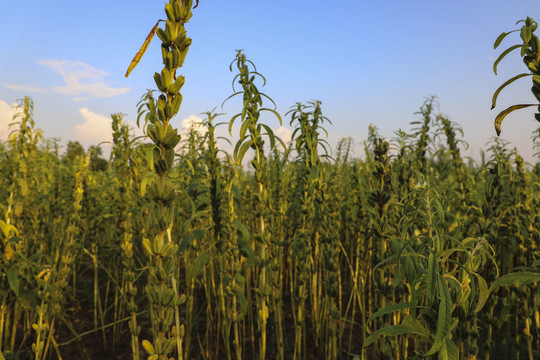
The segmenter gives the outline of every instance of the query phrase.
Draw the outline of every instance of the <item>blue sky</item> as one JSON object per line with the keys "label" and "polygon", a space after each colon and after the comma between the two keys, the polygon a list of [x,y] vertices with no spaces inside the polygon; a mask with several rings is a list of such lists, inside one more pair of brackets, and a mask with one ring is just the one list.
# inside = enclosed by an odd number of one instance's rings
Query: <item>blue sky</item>
{"label": "blue sky", "polygon": [[[391,138],[396,129],[411,130],[410,122],[418,119],[417,111],[426,97],[436,95],[440,104],[440,112],[461,125],[472,152],[476,155],[494,135],[493,120],[497,112],[512,104],[534,102],[530,90],[530,79],[522,79],[501,93],[497,108],[490,112],[492,92],[508,78],[526,70],[517,52],[501,62],[498,77],[492,71],[493,62],[503,49],[493,50],[493,42],[500,33],[515,28],[515,22],[528,16],[540,17],[540,3],[536,0],[504,1],[493,0],[419,1],[323,1],[201,0],[187,29],[193,43],[182,72],[187,78],[183,89],[184,101],[175,125],[180,127],[183,119],[213,109],[232,93],[229,65],[234,58],[236,49],[242,49],[268,81],[263,91],[275,100],[279,113],[284,114],[298,101],[322,100],[324,114],[334,123],[327,128],[333,145],[342,137],[352,136],[356,143],[356,154],[361,155],[369,124],[374,122],[383,136]],[[26,95],[34,98],[36,126],[43,129],[45,136],[80,141],[87,146],[110,138],[109,114],[122,112],[133,124],[136,118],[136,104],[146,89],[155,88],[152,75],[162,67],[158,37],[154,40],[139,65],[128,78],[124,77],[127,66],[157,19],[164,18],[164,1],[134,0],[55,1],[30,0],[3,2],[0,6],[0,42],[3,51],[0,61],[0,136],[5,138],[12,103]],[[533,117],[534,110],[522,110],[511,115],[504,121],[502,138],[511,141],[528,160],[532,160],[531,132],[538,126]],[[223,122],[238,111],[240,105],[234,101],[225,105]],[[518,35],[514,34],[501,45],[505,48],[518,42]],[[276,129],[280,126],[271,118],[270,125]]]}

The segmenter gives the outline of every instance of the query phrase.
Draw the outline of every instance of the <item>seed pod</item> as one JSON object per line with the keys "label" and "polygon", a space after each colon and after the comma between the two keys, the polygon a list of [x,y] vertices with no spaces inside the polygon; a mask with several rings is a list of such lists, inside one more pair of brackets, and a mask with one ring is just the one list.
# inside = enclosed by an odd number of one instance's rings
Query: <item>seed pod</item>
{"label": "seed pod", "polygon": [[142,345],[146,352],[150,355],[151,355],[155,354],[155,350],[153,345],[147,340],[143,340]]}
{"label": "seed pod", "polygon": [[171,103],[169,102],[168,101],[165,107],[165,115],[167,119],[170,119],[174,117],[175,113],[173,112],[173,108]]}
{"label": "seed pod", "polygon": [[174,348],[176,344],[175,340],[176,340],[175,338],[171,338],[167,340],[166,343],[164,347],[164,352],[167,354],[171,353]]}
{"label": "seed pod", "polygon": [[172,52],[173,56],[173,64],[172,62],[173,68],[178,68],[180,65],[180,52],[176,46],[171,52]]}
{"label": "seed pod", "polygon": [[174,41],[174,46],[175,44],[178,48],[183,44],[187,37],[187,32],[184,28],[184,30],[180,32],[177,36]]}
{"label": "seed pod", "polygon": [[[176,95],[185,83],[185,77],[182,75],[181,75],[177,77],[177,78],[174,82],[169,88],[169,92],[173,93]],[[179,51],[178,54],[180,54]]]}
{"label": "seed pod", "polygon": [[181,1],[177,1],[173,3],[173,7],[175,18],[175,20],[179,20],[180,19],[182,14],[181,7]]}
{"label": "seed pod", "polygon": [[165,92],[166,90],[166,89],[163,85],[160,74],[156,72],[154,75],[154,78],[156,85],[160,91]]}
{"label": "seed pod", "polygon": [[146,251],[149,256],[152,256],[153,254],[152,247],[151,249],[150,241],[146,238],[144,238],[142,242],[143,246],[143,247]]}
{"label": "seed pod", "polygon": [[183,99],[183,96],[179,93],[177,93],[174,97],[172,104],[172,110],[175,114],[178,113],[180,107]]}
{"label": "seed pod", "polygon": [[174,131],[169,131],[163,140],[163,144],[166,148],[170,149],[174,149],[179,142],[181,138],[177,133],[177,129],[174,129]]}
{"label": "seed pod", "polygon": [[168,52],[164,60],[166,68],[171,69],[175,68],[174,67],[174,57],[172,52]]}
{"label": "seed pod", "polygon": [[[173,253],[174,249],[174,244],[169,242],[164,245],[161,251],[161,254],[163,258],[167,258]],[[166,301],[164,298],[164,304],[167,305],[169,304],[170,298],[173,298],[172,297],[172,291],[171,293],[171,297],[169,297],[167,294],[166,299]]]}
{"label": "seed pod", "polygon": [[171,22],[175,22],[176,18],[173,8],[170,3],[166,3],[165,6],[165,10],[167,17]]}
{"label": "seed pod", "polygon": [[164,44],[168,44],[170,42],[168,37],[166,33],[163,29],[159,28],[157,28],[156,31],[156,33],[160,39]]}
{"label": "seed pod", "polygon": [[190,38],[186,38],[179,46],[178,44],[178,48],[181,52],[188,48],[191,44],[192,43],[192,39]]}
{"label": "seed pod", "polygon": [[176,33],[174,25],[169,21],[166,21],[165,30],[165,32],[169,40],[170,41],[166,43],[169,45],[172,45],[173,41],[176,37],[177,34]]}
{"label": "seed pod", "polygon": [[163,86],[166,89],[162,92],[164,92],[171,86],[172,82],[172,78],[171,73],[168,69],[164,68],[161,72],[161,82]]}

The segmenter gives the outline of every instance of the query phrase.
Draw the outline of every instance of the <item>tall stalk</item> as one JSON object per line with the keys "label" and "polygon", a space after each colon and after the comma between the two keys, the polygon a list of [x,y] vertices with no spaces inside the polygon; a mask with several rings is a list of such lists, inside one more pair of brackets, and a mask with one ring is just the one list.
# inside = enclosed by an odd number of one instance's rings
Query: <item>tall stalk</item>
{"label": "tall stalk", "polygon": [[[176,145],[181,141],[177,131],[170,123],[173,117],[178,113],[182,100],[181,89],[185,80],[184,75],[177,76],[176,71],[182,67],[192,40],[186,36],[185,24],[192,18],[193,1],[170,0],[165,6],[166,20],[164,30],[158,27],[159,22],[152,30],[149,39],[155,31],[162,42],[161,48],[164,66],[160,73],[155,73],[154,80],[160,92],[157,103],[157,119],[151,116],[145,131],[155,145],[153,152],[153,165],[155,176],[146,189],[149,197],[153,202],[149,217],[151,226],[149,230],[152,240],[145,238],[143,244],[148,256],[148,266],[150,270],[148,284],[145,289],[150,303],[153,343],[147,340],[143,341],[143,346],[153,360],[167,360],[176,345],[179,359],[183,359],[182,340],[185,329],[180,323],[178,306],[182,303],[176,281],[178,270],[178,261],[176,255],[179,246],[172,241],[171,232],[174,220],[174,203],[177,196],[174,186],[167,177],[173,165]],[[141,51],[145,51],[149,41],[148,38]],[[135,55],[134,64],[140,59]],[[133,62],[128,72],[132,70]]]}
{"label": "tall stalk", "polygon": [[270,142],[270,149],[274,148],[276,139],[280,141],[274,134],[270,127],[259,121],[261,111],[269,111],[276,115],[281,125],[281,118],[275,110],[262,107],[264,97],[272,101],[268,96],[259,92],[254,82],[258,75],[265,80],[255,69],[250,70],[249,63],[254,67],[253,63],[246,58],[242,51],[238,51],[236,58],[230,65],[236,64],[239,73],[233,81],[233,91],[236,79],[242,87],[242,91],[236,92],[225,101],[241,93],[243,97],[243,107],[242,112],[232,117],[228,127],[231,133],[234,122],[239,117],[241,121],[240,138],[235,147],[234,154],[236,162],[240,165],[248,149],[253,149],[255,154],[250,163],[253,168],[256,185],[256,199],[255,210],[257,227],[256,240],[259,268],[257,290],[257,326],[259,334],[259,341],[258,356],[261,360],[266,358],[267,330],[267,320],[269,316],[269,298],[271,294],[271,274],[267,273],[270,254],[271,234],[267,231],[269,202],[266,157],[264,151],[264,144],[263,135],[267,135]]}

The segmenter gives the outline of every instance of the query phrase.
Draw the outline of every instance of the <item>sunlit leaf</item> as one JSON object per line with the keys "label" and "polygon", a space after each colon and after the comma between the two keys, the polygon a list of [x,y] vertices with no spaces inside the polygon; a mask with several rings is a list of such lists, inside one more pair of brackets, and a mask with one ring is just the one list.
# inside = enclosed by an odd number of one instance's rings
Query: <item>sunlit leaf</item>
{"label": "sunlit leaf", "polygon": [[502,122],[507,115],[516,110],[533,106],[538,106],[538,104],[516,104],[518,105],[513,105],[502,111],[498,114],[496,118],[494,123],[497,135],[500,135],[501,131],[501,126]]}
{"label": "sunlit leaf", "polygon": [[19,288],[18,273],[16,267],[12,267],[8,269],[6,273],[9,285],[11,289],[12,289],[16,296],[19,296]]}
{"label": "sunlit leaf", "polygon": [[394,326],[389,326],[378,330],[373,332],[370,336],[367,337],[363,345],[365,347],[366,347],[373,343],[383,336],[397,336],[406,334],[411,332],[406,326],[400,325],[392,325]]}
{"label": "sunlit leaf", "polygon": [[429,256],[428,262],[427,285],[427,298],[429,304],[433,304],[435,298],[437,285],[437,262],[435,257],[435,253],[432,251]]}
{"label": "sunlit leaf", "polygon": [[532,272],[517,272],[513,273],[507,274],[496,279],[489,289],[489,293],[491,293],[500,287],[515,286],[522,286],[527,285],[531,283],[540,281],[540,273]]}
{"label": "sunlit leaf", "polygon": [[155,33],[160,21],[162,21],[163,20],[158,20],[158,21],[155,25],[151,30],[140,49],[135,55],[126,72],[125,77],[128,77],[131,72],[137,65],[146,51],[149,45],[155,34]]}
{"label": "sunlit leaf", "polygon": [[383,309],[377,311],[370,316],[367,321],[368,323],[372,321],[374,319],[378,317],[398,311],[404,309],[410,308],[412,305],[408,302],[404,303],[403,303],[391,305]]}
{"label": "sunlit leaf", "polygon": [[519,48],[523,47],[522,43],[511,47],[504,51],[497,59],[494,63],[493,68],[494,73],[497,74],[497,66],[500,61],[508,54],[512,51]]}
{"label": "sunlit leaf", "polygon": [[186,274],[186,280],[188,284],[190,283],[192,279],[196,277],[208,263],[210,259],[210,254],[207,252],[200,254],[194,261],[192,265],[187,269]]}
{"label": "sunlit leaf", "polygon": [[477,275],[479,294],[477,305],[474,311],[476,313],[480,311],[483,307],[488,298],[489,294],[487,284],[483,277],[479,275]]}
{"label": "sunlit leaf", "polygon": [[437,279],[439,290],[440,296],[440,300],[438,314],[437,330],[434,342],[432,346],[424,356],[429,356],[437,353],[443,344],[448,333],[450,328],[451,320],[452,305],[452,301],[448,287],[448,286],[442,275],[438,275]]}
{"label": "sunlit leaf", "polygon": [[503,32],[503,33],[499,35],[494,44],[494,49],[496,49],[507,35],[514,32],[518,31],[520,30],[512,30],[514,31],[507,32]]}
{"label": "sunlit leaf", "polygon": [[499,94],[506,86],[519,79],[526,76],[530,76],[533,74],[529,73],[523,73],[518,75],[517,75],[508,80],[504,83],[497,89],[493,95],[492,100],[492,105],[491,109],[495,108],[496,104],[496,101]]}

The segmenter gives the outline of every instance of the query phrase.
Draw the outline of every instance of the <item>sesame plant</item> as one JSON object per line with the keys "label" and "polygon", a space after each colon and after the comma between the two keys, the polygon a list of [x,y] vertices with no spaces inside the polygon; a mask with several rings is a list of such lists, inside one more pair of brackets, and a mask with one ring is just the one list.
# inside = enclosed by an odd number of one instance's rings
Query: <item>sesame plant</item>
{"label": "sesame plant", "polygon": [[[257,261],[259,265],[258,274],[258,282],[256,290],[257,302],[257,327],[259,334],[259,344],[258,353],[260,359],[264,359],[266,355],[267,329],[267,322],[269,315],[269,305],[271,292],[271,283],[273,275],[268,267],[270,257],[271,235],[266,229],[268,225],[268,210],[269,204],[267,172],[266,166],[267,158],[265,154],[263,136],[267,135],[272,150],[276,145],[276,141],[283,143],[274,133],[270,127],[259,120],[261,112],[269,112],[275,115],[281,125],[281,117],[275,109],[262,107],[264,97],[274,103],[268,96],[258,90],[255,80],[258,75],[266,83],[266,78],[259,74],[251,61],[247,59],[240,49],[230,66],[230,71],[235,64],[239,72],[233,80],[233,94],[226,101],[238,95],[242,95],[243,101],[242,111],[232,117],[229,123],[229,132],[231,132],[235,120],[239,118],[241,122],[239,136],[240,140],[236,143],[233,156],[237,164],[241,164],[247,151],[253,148],[254,156],[250,163],[253,168],[257,191],[256,196],[255,211],[257,219],[257,229],[255,239],[256,252],[258,257]],[[234,85],[237,80],[243,90],[236,91]],[[283,355],[282,348],[279,353]],[[283,342],[278,339],[278,343]]]}
{"label": "sesame plant", "polygon": [[[352,138],[341,139],[334,148],[325,139],[330,121],[323,113],[320,101],[294,104],[284,116],[290,117],[291,141],[284,144],[266,118],[282,120],[276,104],[259,90],[267,81],[240,50],[229,67],[234,72],[233,93],[225,102],[230,107],[239,99],[239,108],[226,124],[236,140],[230,152],[218,120],[226,115],[210,111],[182,132],[173,125],[182,101],[183,76],[179,74],[191,43],[184,26],[192,16],[193,2],[172,0],[165,2],[166,18],[157,22],[126,72],[132,72],[155,35],[161,40],[163,68],[153,76],[157,90],[148,90],[137,105],[137,121],[145,136],[134,137],[123,114],[112,114],[112,142],[86,147],[77,142],[46,139],[35,125],[32,98],[20,99],[8,139],[0,144],[0,359],[130,358],[169,359],[535,359],[540,357],[540,262],[540,174],[537,153],[529,166],[520,152],[498,137],[488,144],[480,162],[465,156],[462,130],[457,122],[437,112],[436,97],[426,98],[409,129],[398,129],[387,137],[372,123],[366,131],[363,153],[357,153]],[[536,86],[536,23],[528,17],[520,30],[523,42],[500,56],[494,67],[513,49],[521,49],[530,74],[522,74],[498,88],[493,101],[506,85],[531,74]],[[538,150],[540,134],[533,132],[534,151]]]}
{"label": "sesame plant", "polygon": [[151,359],[167,360],[175,347],[179,358],[183,358],[182,342],[185,329],[180,323],[178,306],[183,302],[177,285],[177,261],[174,255],[179,249],[171,237],[171,231],[174,221],[174,203],[177,196],[174,186],[169,180],[167,176],[174,163],[175,147],[180,141],[179,131],[171,126],[171,120],[179,111],[182,100],[181,89],[185,80],[184,76],[177,74],[177,70],[182,67],[192,40],[186,34],[185,25],[192,16],[193,1],[170,0],[165,6],[166,19],[164,30],[158,27],[160,20],[154,27],[140,51],[136,55],[126,74],[127,77],[146,49],[155,32],[162,42],[162,55],[164,66],[160,73],[155,73],[154,78],[156,85],[161,93],[157,101],[157,118],[151,116],[146,127],[146,132],[155,145],[153,152],[153,168],[156,175],[147,186],[146,191],[153,204],[149,216],[151,227],[148,232],[149,237],[142,241],[148,256],[149,275],[148,284],[145,289],[150,302],[153,342],[144,339],[143,344]]}
{"label": "sesame plant", "polygon": [[[516,24],[524,23],[520,29],[501,33],[494,43],[494,49],[497,49],[505,38],[510,34],[519,31],[522,43],[516,44],[503,51],[494,63],[493,68],[494,73],[497,74],[497,69],[499,62],[511,52],[518,49],[520,50],[520,54],[529,72],[519,74],[511,78],[502,84],[494,93],[492,99],[492,109],[495,108],[498,96],[503,89],[515,81],[524,77],[531,76],[533,84],[531,91],[538,102],[540,102],[540,41],[538,37],[535,33],[538,27],[538,23],[528,16],[525,20],[519,20]],[[516,110],[534,106],[540,106],[537,104],[517,104],[509,107],[499,113],[495,120],[495,128],[498,136],[500,135],[502,122],[507,115]],[[535,115],[535,119],[540,122],[540,107]]]}

